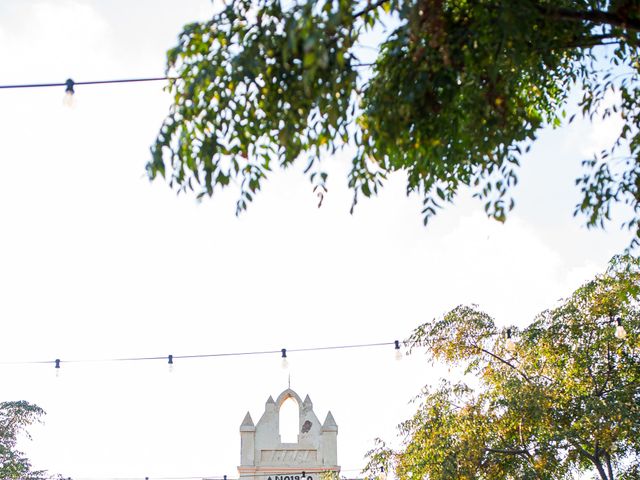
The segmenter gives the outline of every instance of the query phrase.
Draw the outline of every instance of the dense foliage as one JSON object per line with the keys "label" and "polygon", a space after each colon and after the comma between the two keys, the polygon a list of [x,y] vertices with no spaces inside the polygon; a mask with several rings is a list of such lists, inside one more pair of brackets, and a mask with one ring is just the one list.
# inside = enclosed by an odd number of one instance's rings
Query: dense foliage
{"label": "dense foliage", "polygon": [[51,478],[41,471],[33,471],[29,459],[21,452],[16,449],[19,435],[25,433],[28,437],[27,427],[37,421],[45,412],[39,407],[24,401],[13,401],[11,402],[0,402],[0,479],[41,480]]}
{"label": "dense foliage", "polygon": [[[584,196],[575,211],[585,214],[589,226],[600,226],[610,215],[611,206],[618,202],[630,204],[634,212],[626,225],[640,234],[640,162],[638,56],[640,6],[636,0],[379,0],[375,1],[328,0],[231,0],[209,21],[187,25],[168,56],[168,73],[177,79],[170,86],[175,102],[159,133],[147,166],[150,177],[165,176],[178,191],[193,190],[202,197],[234,182],[240,189],[237,211],[245,209],[274,165],[285,167],[301,158],[321,200],[326,188],[326,175],[318,161],[348,144],[354,149],[353,162],[348,181],[355,198],[376,194],[387,173],[400,170],[407,172],[407,192],[418,192],[423,198],[425,223],[444,202],[451,201],[462,186],[469,186],[485,203],[486,212],[500,221],[513,206],[510,190],[517,182],[517,166],[541,127],[560,124],[570,88],[582,91],[580,106],[585,117],[619,115],[625,123],[616,144],[584,164],[586,173],[577,182]],[[359,59],[366,53],[363,37],[381,39],[374,64],[362,64]]]}
{"label": "dense foliage", "polygon": [[[398,427],[404,443],[397,451],[388,447],[381,441],[370,453],[369,473],[377,477],[382,469],[393,468],[399,480],[411,478],[435,480],[456,479],[568,479],[589,471],[602,480],[640,479],[640,261],[616,257],[606,273],[583,285],[559,306],[541,313],[530,326],[523,329],[498,329],[488,315],[471,307],[459,306],[441,318],[420,326],[408,341],[414,347],[425,347],[432,359],[463,368],[468,382],[443,382],[437,387],[427,389],[417,400],[417,413]],[[626,333],[625,338],[616,330],[618,317]]]}

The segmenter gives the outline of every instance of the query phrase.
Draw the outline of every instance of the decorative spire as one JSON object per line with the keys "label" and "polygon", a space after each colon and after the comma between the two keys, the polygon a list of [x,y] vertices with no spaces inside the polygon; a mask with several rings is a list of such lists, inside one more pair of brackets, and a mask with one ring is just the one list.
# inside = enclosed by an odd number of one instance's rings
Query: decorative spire
{"label": "decorative spire", "polygon": [[322,426],[322,431],[333,431],[337,432],[338,431],[338,427],[333,416],[330,410],[327,414],[326,418],[323,425]]}
{"label": "decorative spire", "polygon": [[250,414],[248,411],[240,427],[240,431],[255,431],[255,427],[254,423]]}
{"label": "decorative spire", "polygon": [[269,396],[266,402],[265,407],[265,411],[268,412],[272,412],[276,410],[276,405],[274,399],[271,397],[273,396]]}

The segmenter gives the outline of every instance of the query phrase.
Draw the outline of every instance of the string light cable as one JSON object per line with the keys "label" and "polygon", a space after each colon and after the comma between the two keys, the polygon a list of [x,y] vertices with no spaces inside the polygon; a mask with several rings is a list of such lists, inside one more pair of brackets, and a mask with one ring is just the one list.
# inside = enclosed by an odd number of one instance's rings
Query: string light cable
{"label": "string light cable", "polygon": [[[65,95],[63,101],[64,106],[72,106],[73,102],[73,97],[75,93],[74,86],[85,85],[98,85],[113,84],[136,83],[141,83],[163,81],[178,81],[181,77],[163,76],[157,77],[130,78],[120,79],[97,80],[85,81],[75,81],[70,78],[63,82],[42,83],[12,84],[0,85],[0,90],[22,89],[45,88],[54,88],[65,87]],[[372,66],[372,63],[351,63],[354,68],[368,68]]]}
{"label": "string light cable", "polygon": [[[148,476],[140,477],[142,476],[116,477],[61,477],[60,480],[240,480],[251,477],[264,477],[273,476],[273,473],[262,472],[258,474],[244,474],[240,477],[228,477],[227,475],[201,476],[162,476],[154,477]],[[367,477],[352,477],[340,476],[340,480],[367,480]],[[288,473],[276,474],[274,475],[286,475],[290,476],[293,474],[289,472]],[[360,470],[352,470],[356,472]],[[341,470],[341,472],[346,470]]]}
{"label": "string light cable", "polygon": [[[241,480],[245,478],[262,477],[267,477],[276,475],[281,476],[295,476],[297,472],[276,473],[260,472],[261,473],[243,474],[239,477],[229,477],[226,475],[213,475],[191,476],[151,476],[103,477],[86,477],[82,476],[76,477],[60,477],[60,480]],[[367,480],[367,477],[349,477],[340,475],[340,480]],[[363,469],[341,469],[340,472],[356,472],[361,473]],[[311,472],[301,471],[301,477],[306,477],[307,474],[317,474],[323,472]]]}
{"label": "string light cable", "polygon": [[69,78],[65,82],[47,83],[19,84],[0,85],[0,89],[22,89],[37,88],[60,87],[65,87],[65,92],[69,93],[74,93],[74,87],[80,85],[96,85],[111,84],[134,83],[148,82],[165,81],[173,81],[178,80],[178,77],[161,76],[163,77],[150,77],[138,78],[116,79],[104,80],[82,81],[77,82]]}
{"label": "string light cable", "polygon": [[[180,80],[180,77],[170,76],[159,76],[155,77],[130,78],[120,79],[95,80],[87,81],[75,81],[70,78],[63,82],[36,83],[14,84],[10,84],[0,85],[0,90],[13,89],[53,88],[65,87],[65,93],[72,95],[75,93],[74,87],[82,85],[98,85],[113,84],[136,83],[141,83],[163,81],[175,81]],[[352,66],[358,68],[371,66],[374,64],[358,63],[353,63]]]}
{"label": "string light cable", "polygon": [[242,356],[269,355],[280,354],[285,368],[288,366],[288,360],[287,353],[296,353],[315,352],[337,350],[371,348],[390,346],[394,346],[394,351],[399,352],[401,341],[395,340],[389,342],[385,342],[339,345],[312,347],[305,347],[289,349],[263,350],[251,351],[199,354],[156,356],[124,357],[118,358],[88,359],[73,359],[65,360],[58,358],[54,360],[20,361],[1,361],[0,365],[24,365],[53,364],[57,374],[59,372],[63,363],[73,364],[91,363],[129,362],[166,360],[170,370],[173,368],[176,360]]}
{"label": "string light cable", "polygon": [[133,78],[119,79],[101,80],[81,81],[77,82],[69,77],[65,82],[45,83],[18,84],[0,85],[0,90],[13,89],[32,89],[34,88],[65,87],[65,93],[63,99],[63,105],[67,107],[73,107],[75,103],[75,87],[79,85],[98,85],[113,84],[136,83],[164,81],[173,81],[178,80],[178,77],[161,76],[163,77],[155,77]]}
{"label": "string light cable", "polygon": [[[401,345],[407,347],[406,342],[395,340],[390,342],[385,342],[339,345],[293,348],[294,349],[281,348],[283,349],[199,354],[178,355],[129,357],[94,359],[63,359],[28,361],[0,361],[0,365],[20,365],[53,364],[57,375],[59,374],[62,363],[72,364],[76,363],[98,363],[121,362],[154,361],[161,360],[166,361],[171,372],[176,360],[197,359],[223,357],[267,355],[280,354],[283,369],[288,369],[289,361],[288,353],[316,352],[334,350],[369,348],[388,346],[393,346],[396,360],[400,360],[402,356]],[[614,334],[617,339],[622,341],[628,336],[621,318],[607,318],[604,323],[615,325]],[[508,352],[513,354],[517,349],[517,345],[512,328],[507,328],[505,337],[505,345]],[[503,333],[497,332],[491,336],[505,335]]]}
{"label": "string light cable", "polygon": [[[206,354],[196,354],[178,355],[129,357],[94,359],[63,359],[28,361],[0,361],[0,365],[20,365],[53,364],[57,375],[60,371],[62,363],[97,363],[120,362],[154,361],[161,360],[166,361],[171,372],[176,360],[197,359],[223,357],[267,355],[280,354],[283,369],[288,368],[289,362],[288,353],[318,352],[323,351],[382,347],[387,346],[393,346],[396,360],[400,360],[403,356],[401,346],[407,348],[407,342],[396,340],[389,342],[385,342],[307,347],[288,349],[287,348],[268,350],[210,353]],[[613,318],[597,319],[607,324],[615,326],[614,335],[618,340],[624,341],[627,335],[622,318]],[[517,345],[512,328],[507,328],[506,333],[496,332],[490,336],[498,336],[505,335],[505,346],[509,353],[516,353]]]}

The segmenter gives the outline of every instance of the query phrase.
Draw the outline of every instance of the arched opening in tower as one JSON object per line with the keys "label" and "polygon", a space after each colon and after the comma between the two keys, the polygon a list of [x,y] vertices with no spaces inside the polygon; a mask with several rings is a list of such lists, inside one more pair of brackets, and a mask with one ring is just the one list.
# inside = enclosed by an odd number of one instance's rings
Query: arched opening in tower
{"label": "arched opening in tower", "polygon": [[298,443],[299,415],[299,406],[295,399],[290,397],[285,400],[280,407],[279,418],[279,428],[280,438],[282,443]]}

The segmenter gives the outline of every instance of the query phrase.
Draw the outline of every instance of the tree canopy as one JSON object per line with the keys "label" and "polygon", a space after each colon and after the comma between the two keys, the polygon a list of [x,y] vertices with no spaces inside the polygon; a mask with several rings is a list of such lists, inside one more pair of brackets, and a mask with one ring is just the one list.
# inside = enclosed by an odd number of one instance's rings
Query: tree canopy
{"label": "tree canopy", "polygon": [[[240,190],[237,213],[246,208],[274,166],[286,167],[301,160],[321,202],[327,179],[319,160],[348,145],[354,153],[348,180],[356,204],[360,195],[375,195],[389,172],[401,170],[407,173],[407,192],[422,195],[424,223],[466,186],[484,201],[487,214],[502,221],[515,203],[510,192],[517,181],[517,167],[541,128],[561,123],[571,88],[582,92],[578,106],[586,117],[620,115],[624,124],[612,148],[584,162],[584,175],[575,180],[584,197],[576,207],[590,226],[600,226],[609,218],[613,204],[628,203],[634,212],[625,224],[640,236],[640,160],[638,53],[640,6],[636,0],[369,0],[365,1],[337,0],[229,0],[211,20],[187,25],[168,54],[168,72],[174,79],[169,88],[175,100],[152,148],[152,158],[147,166],[149,177],[164,176],[177,191],[192,190],[201,197],[234,183]],[[362,64],[366,38],[380,38],[374,63]]]}
{"label": "tree canopy", "polygon": [[28,437],[27,427],[40,419],[44,412],[41,408],[25,401],[10,401],[8,402],[0,402],[0,478],[4,480],[14,479],[25,480],[42,480],[50,478],[45,472],[32,470],[31,463],[24,453],[17,449],[18,436],[25,433]]}
{"label": "tree canopy", "polygon": [[417,410],[414,416],[399,426],[402,444],[399,449],[389,448],[382,440],[369,454],[369,474],[378,477],[382,468],[393,468],[400,480],[419,479],[439,480],[452,479],[569,479],[580,473],[593,472],[602,480],[640,479],[640,261],[624,257],[613,259],[608,271],[582,286],[559,306],[542,312],[527,328],[499,329],[489,316],[473,307],[459,306],[439,319],[418,327],[409,340],[411,347],[425,347],[431,359],[462,368],[468,381],[452,382],[444,381],[417,398]]}

